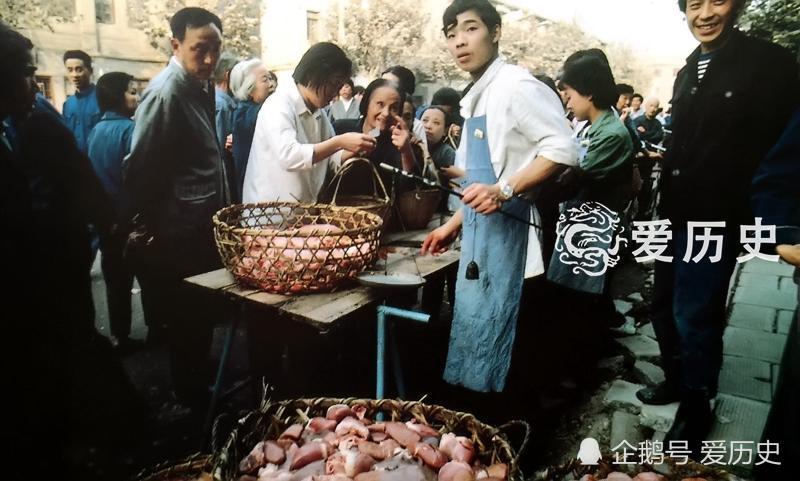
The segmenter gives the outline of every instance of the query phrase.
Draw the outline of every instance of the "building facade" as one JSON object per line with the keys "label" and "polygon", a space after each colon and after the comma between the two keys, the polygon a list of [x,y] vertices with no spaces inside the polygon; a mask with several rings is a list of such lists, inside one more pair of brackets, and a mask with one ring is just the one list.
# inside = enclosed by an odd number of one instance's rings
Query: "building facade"
{"label": "building facade", "polygon": [[141,88],[164,67],[168,59],[166,55],[151,46],[144,32],[134,27],[129,20],[127,0],[75,0],[67,4],[68,12],[74,14],[73,21],[53,24],[52,29],[45,28],[22,31],[35,45],[35,59],[37,66],[36,80],[41,90],[51,103],[60,111],[67,96],[74,92],[74,87],[68,82],[62,59],[64,51],[75,49],[85,50],[93,59],[94,81],[106,72],[123,71],[133,76]]}

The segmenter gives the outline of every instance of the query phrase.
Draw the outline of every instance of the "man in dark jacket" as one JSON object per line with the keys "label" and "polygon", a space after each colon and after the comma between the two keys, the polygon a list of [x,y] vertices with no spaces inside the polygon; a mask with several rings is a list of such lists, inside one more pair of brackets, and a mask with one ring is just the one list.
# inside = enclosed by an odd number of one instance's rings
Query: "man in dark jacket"
{"label": "man in dark jacket", "polygon": [[140,214],[148,233],[154,237],[151,249],[134,268],[141,283],[145,315],[156,325],[167,326],[166,334],[170,343],[173,381],[177,397],[185,404],[200,408],[207,397],[207,359],[213,311],[200,300],[189,299],[181,279],[221,267],[215,247],[211,219],[214,213],[229,201],[219,146],[215,134],[215,117],[214,86],[210,80],[220,55],[222,40],[222,24],[217,16],[203,9],[190,7],[179,10],[171,19],[173,56],[165,69],[152,80],[136,113],[131,154],[125,159],[124,174],[134,209]]}
{"label": "man in dark jacket", "polygon": [[[783,260],[795,266],[795,282],[800,284],[800,188],[800,108],[798,108],[780,139],[761,164],[753,182],[752,204],[755,215],[763,217],[763,225],[776,225],[776,251]],[[797,408],[800,404],[800,319],[800,310],[796,308],[781,362],[778,380],[762,441],[779,442],[782,459],[800,459],[800,434],[796,428],[800,423],[800,413]],[[756,467],[756,480],[788,479],[790,475],[790,464],[785,462],[778,465],[767,463]]]}
{"label": "man in dark jacket", "polygon": [[[31,41],[0,22],[0,183],[0,222],[6,229],[0,239],[4,259],[3,271],[9,281],[0,292],[0,303],[3,307],[6,345],[2,351],[4,375],[9,416],[0,436],[8,458],[16,460],[5,474],[12,479],[23,479],[33,465],[46,470],[57,470],[67,479],[117,479],[129,475],[106,471],[105,478],[97,478],[97,469],[121,465],[105,457],[139,435],[135,430],[141,423],[135,394],[118,359],[114,359],[109,343],[95,331],[90,274],[86,267],[91,253],[86,225],[88,221],[105,230],[112,220],[110,203],[85,154],[81,152],[71,132],[55,114],[34,108],[34,67]],[[47,439],[47,456],[40,456],[43,439]]]}
{"label": "man in dark jacket", "polygon": [[[661,404],[681,400],[680,408],[665,441],[686,440],[696,456],[712,422],[710,399],[715,396],[722,357],[722,336],[725,324],[725,307],[729,281],[740,249],[739,226],[754,224],[748,197],[750,183],[758,164],[778,138],[798,101],[797,65],[789,52],[771,43],[746,36],[734,28],[734,23],[744,4],[744,0],[681,0],[678,5],[686,15],[690,30],[700,43],[676,78],[673,96],[673,137],[671,147],[664,161],[663,200],[660,209],[661,217],[671,220],[672,238],[670,248],[671,262],[657,262],[652,308],[653,322],[659,343],[666,377],[665,384],[639,391],[638,396],[644,403]],[[711,234],[722,236],[722,248],[714,255],[713,243],[706,257],[699,256],[703,243],[695,236],[706,229],[689,226],[690,221],[719,223],[710,229]],[[772,92],[773,100],[764,102],[764,91]]]}

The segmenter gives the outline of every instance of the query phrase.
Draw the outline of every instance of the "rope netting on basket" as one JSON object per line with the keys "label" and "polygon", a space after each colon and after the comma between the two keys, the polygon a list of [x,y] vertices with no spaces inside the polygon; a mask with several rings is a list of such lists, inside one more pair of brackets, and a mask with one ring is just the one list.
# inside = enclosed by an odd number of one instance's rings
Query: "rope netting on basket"
{"label": "rope netting on basket", "polygon": [[[277,402],[265,401],[259,410],[251,412],[241,419],[223,447],[214,457],[214,479],[225,481],[239,479],[239,461],[248,454],[257,443],[265,439],[275,439],[286,429],[294,423],[307,423],[310,418],[326,415],[327,408],[339,404],[366,409],[366,417],[371,418],[381,412],[388,421],[415,421],[432,427],[442,433],[450,432],[469,437],[475,444],[477,457],[483,464],[504,463],[508,465],[508,480],[513,481],[522,481],[524,477],[519,469],[519,459],[530,439],[530,427],[524,421],[513,421],[497,428],[481,422],[471,414],[450,410],[440,406],[413,401],[386,399],[381,400],[353,398],[338,399],[334,398],[317,398],[313,399],[296,399]],[[518,448],[513,447],[509,438],[510,430],[522,435]]]}
{"label": "rope netting on basket", "polygon": [[285,294],[329,291],[348,279],[353,279],[362,271],[373,264],[378,256],[380,230],[383,222],[379,216],[356,208],[316,204],[302,204],[287,202],[270,202],[266,203],[234,205],[220,210],[213,218],[216,244],[224,265],[242,284],[274,293]]}

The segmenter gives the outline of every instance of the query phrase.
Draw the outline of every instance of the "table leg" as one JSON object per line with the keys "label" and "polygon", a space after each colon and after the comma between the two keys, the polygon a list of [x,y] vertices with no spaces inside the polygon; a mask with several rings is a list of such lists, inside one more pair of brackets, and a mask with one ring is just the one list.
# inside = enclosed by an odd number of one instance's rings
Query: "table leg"
{"label": "table leg", "polygon": [[223,384],[224,374],[225,370],[230,354],[239,322],[239,314],[237,311],[233,316],[223,344],[223,348],[218,365],[216,376],[206,417],[204,427],[207,439],[210,434],[213,423],[216,410]]}

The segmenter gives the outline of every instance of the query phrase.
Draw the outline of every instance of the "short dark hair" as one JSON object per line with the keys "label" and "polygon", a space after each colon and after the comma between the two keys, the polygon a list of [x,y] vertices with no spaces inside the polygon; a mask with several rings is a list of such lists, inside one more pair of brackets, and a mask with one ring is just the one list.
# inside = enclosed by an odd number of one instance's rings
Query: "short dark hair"
{"label": "short dark hair", "polygon": [[92,57],[85,52],[81,50],[67,50],[63,55],[63,60],[64,64],[68,59],[75,59],[82,60],[84,65],[88,70],[93,71],[92,62]]}
{"label": "short dark hair", "polygon": [[634,89],[631,85],[623,83],[619,83],[618,85],[617,83],[617,90],[618,96],[621,95],[632,96],[634,93]]}
{"label": "short dark hair", "polygon": [[169,23],[173,37],[181,42],[185,39],[186,30],[189,28],[195,28],[204,26],[210,24],[214,24],[222,34],[223,30],[222,23],[219,17],[213,13],[205,9],[197,7],[187,7],[181,9],[172,16]]}
{"label": "short dark hair", "polygon": [[414,73],[409,69],[403,66],[396,65],[388,68],[381,73],[381,76],[385,74],[390,73],[398,77],[400,85],[399,86],[406,94],[411,95],[414,93],[416,85],[416,79]]}
{"label": "short dark hair", "polygon": [[437,110],[443,113],[445,121],[445,128],[449,127],[452,122],[451,115],[447,113],[443,105],[431,105],[424,110],[422,115],[429,110]]}
{"label": "short dark hair", "polygon": [[565,62],[565,67],[566,64],[588,56],[594,57],[598,59],[607,64],[610,64],[606,55],[601,49],[597,48],[591,48],[587,49],[579,50],[570,55]]}
{"label": "short dark hair", "polygon": [[497,9],[487,0],[454,0],[445,10],[442,17],[443,25],[442,31],[446,34],[449,29],[457,24],[457,16],[469,10],[473,10],[487,27],[490,32],[494,32],[497,27],[501,27],[502,21]]}
{"label": "short dark hair", "polygon": [[641,94],[637,93],[633,93],[633,96],[632,94],[631,99],[638,98],[643,102],[644,100],[643,96]]}
{"label": "short dark hair", "polygon": [[582,95],[592,97],[592,103],[599,109],[607,109],[616,104],[618,96],[612,72],[608,64],[595,56],[588,55],[565,64],[561,84],[571,87]]}
{"label": "short dark hair", "polygon": [[295,69],[292,76],[296,83],[302,85],[315,89],[324,84],[327,79],[336,74],[340,74],[344,77],[349,78],[352,76],[352,63],[343,50],[335,44],[328,42],[320,42],[310,47],[303,55]]}
{"label": "short dark hair", "polygon": [[354,91],[355,86],[353,81],[350,77],[346,78],[344,83],[350,86],[352,91],[353,89]]}
{"label": "short dark hair", "polygon": [[[738,16],[739,12],[740,14],[746,1],[747,0],[733,0],[734,2],[738,4],[737,9],[734,16]],[[685,13],[687,6],[687,0],[678,0],[678,6],[681,12]]]}
{"label": "short dark hair", "polygon": [[376,89],[387,86],[396,89],[400,96],[400,104],[402,109],[406,97],[405,92],[393,82],[387,79],[380,78],[370,82],[366,88],[360,103],[359,108],[360,113],[363,117],[366,115],[371,96]]}
{"label": "short dark hair", "polygon": [[533,76],[547,86],[558,96],[560,95],[557,88],[555,81],[549,76],[544,74],[538,74]]}
{"label": "short dark hair", "polygon": [[119,113],[124,111],[125,100],[124,95],[128,88],[129,84],[133,79],[132,75],[122,72],[111,72],[101,76],[98,80],[96,86],[96,95],[99,108],[101,112],[112,111]]}
{"label": "short dark hair", "polygon": [[0,73],[0,88],[4,93],[8,93],[8,89],[22,78],[30,73],[25,71],[32,59],[31,52],[33,48],[33,43],[28,38],[16,31],[6,24],[0,21]]}
{"label": "short dark hair", "polygon": [[460,109],[461,94],[456,90],[449,87],[443,87],[436,91],[433,95],[431,100],[431,104],[440,106],[442,105],[451,107],[455,109]]}

